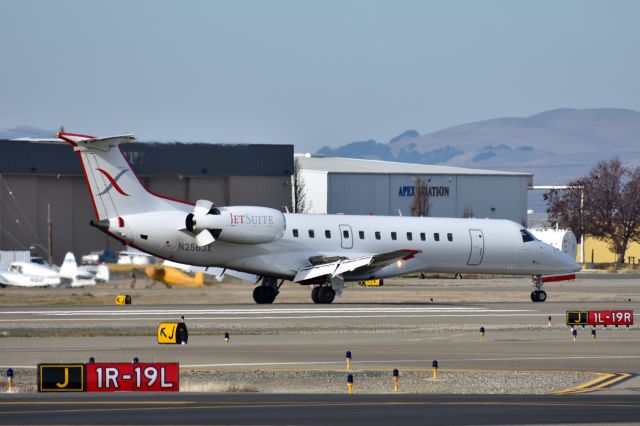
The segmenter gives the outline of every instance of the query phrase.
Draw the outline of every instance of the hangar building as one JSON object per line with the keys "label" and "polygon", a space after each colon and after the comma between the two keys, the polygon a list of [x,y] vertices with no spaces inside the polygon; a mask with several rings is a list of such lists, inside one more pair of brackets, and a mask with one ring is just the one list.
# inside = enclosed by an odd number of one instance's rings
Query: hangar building
{"label": "hangar building", "polygon": [[452,167],[344,158],[331,158],[305,154],[296,156],[305,187],[308,212],[313,213],[395,215],[410,215],[416,179],[421,177],[426,181],[429,188],[430,211],[428,216],[441,217],[463,217],[472,212],[475,218],[502,218],[525,224],[527,220],[527,188],[532,185],[533,174]]}
{"label": "hangar building", "polygon": [[[73,251],[77,258],[91,251],[104,249],[121,250],[121,243],[88,225],[94,214],[78,158],[69,146],[53,144],[36,144],[24,141],[0,140],[0,250],[23,250],[35,247],[34,253],[45,258],[48,244],[48,204],[51,208],[53,252],[53,262],[59,265],[67,251]],[[120,145],[127,158],[147,188],[158,194],[189,201],[208,199],[219,205],[258,205],[280,209],[291,208],[291,178],[293,171],[293,145],[228,145],[193,143],[131,143]]]}

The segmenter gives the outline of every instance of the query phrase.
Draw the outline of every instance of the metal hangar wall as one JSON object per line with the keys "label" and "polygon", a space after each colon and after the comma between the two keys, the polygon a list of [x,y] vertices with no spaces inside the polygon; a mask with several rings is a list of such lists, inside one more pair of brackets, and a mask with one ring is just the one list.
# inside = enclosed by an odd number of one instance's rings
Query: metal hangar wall
{"label": "metal hangar wall", "polygon": [[[89,194],[84,181],[79,160],[70,147],[64,145],[38,144],[22,141],[0,140],[0,250],[24,250],[34,246],[34,253],[46,258],[47,236],[48,232],[47,211],[50,204],[53,226],[53,261],[59,265],[67,251],[73,251],[77,258],[93,250],[122,250],[121,243],[88,225],[94,215]],[[217,205],[260,205],[278,209],[291,208],[291,178],[293,171],[293,145],[229,145],[194,143],[137,143],[121,145],[123,152],[147,188],[155,193],[192,202],[202,198],[213,201]]]}
{"label": "metal hangar wall", "polygon": [[423,178],[429,186],[430,211],[429,216],[438,217],[463,217],[466,211],[472,211],[475,218],[502,218],[525,224],[527,219],[527,188],[532,185],[533,175],[529,174],[453,167],[343,158],[320,157],[308,155],[296,155],[304,181],[309,213],[395,215],[409,215],[417,178]]}

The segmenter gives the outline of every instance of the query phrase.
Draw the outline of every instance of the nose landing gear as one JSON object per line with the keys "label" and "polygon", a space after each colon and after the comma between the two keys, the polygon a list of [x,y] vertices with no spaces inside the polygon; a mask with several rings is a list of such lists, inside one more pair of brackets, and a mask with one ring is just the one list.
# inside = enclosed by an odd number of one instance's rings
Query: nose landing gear
{"label": "nose landing gear", "polygon": [[547,294],[542,288],[543,283],[541,275],[534,275],[532,278],[535,289],[531,294],[531,298],[532,302],[545,302],[547,298]]}

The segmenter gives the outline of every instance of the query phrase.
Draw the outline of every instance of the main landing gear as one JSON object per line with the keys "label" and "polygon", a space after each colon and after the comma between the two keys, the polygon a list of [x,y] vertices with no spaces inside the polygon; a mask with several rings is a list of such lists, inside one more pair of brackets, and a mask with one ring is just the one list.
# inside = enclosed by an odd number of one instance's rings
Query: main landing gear
{"label": "main landing gear", "polygon": [[253,295],[254,301],[258,304],[269,304],[273,303],[279,293],[279,289],[285,280],[281,280],[279,285],[276,278],[272,277],[268,277],[264,276],[260,285],[254,288]]}
{"label": "main landing gear", "polygon": [[542,279],[541,275],[535,275],[532,277],[535,290],[531,294],[531,298],[532,302],[545,302],[547,298],[547,294],[542,288],[543,282],[542,284]]}
{"label": "main landing gear", "polygon": [[335,297],[336,293],[334,289],[329,285],[323,285],[319,286],[315,286],[312,290],[311,295],[313,302],[320,304],[328,304],[332,303]]}

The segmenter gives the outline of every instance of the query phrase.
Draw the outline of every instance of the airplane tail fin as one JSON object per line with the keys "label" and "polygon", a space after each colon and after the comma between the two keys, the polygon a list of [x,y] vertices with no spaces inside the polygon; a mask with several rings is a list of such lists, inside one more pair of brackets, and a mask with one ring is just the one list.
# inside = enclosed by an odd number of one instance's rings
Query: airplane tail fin
{"label": "airplane tail fin", "polygon": [[78,274],[78,268],[75,257],[72,252],[68,252],[65,256],[62,264],[60,270],[60,276],[62,279],[69,280],[73,281]]}
{"label": "airplane tail fin", "polygon": [[60,143],[65,142],[71,145],[80,159],[92,199],[95,213],[98,220],[114,218],[124,215],[146,212],[152,210],[162,210],[168,208],[172,201],[148,192],[134,173],[119,147],[120,143],[129,143],[136,139],[131,135],[122,135],[102,138],[86,135],[64,132],[57,133],[57,139],[21,139],[41,143]]}

